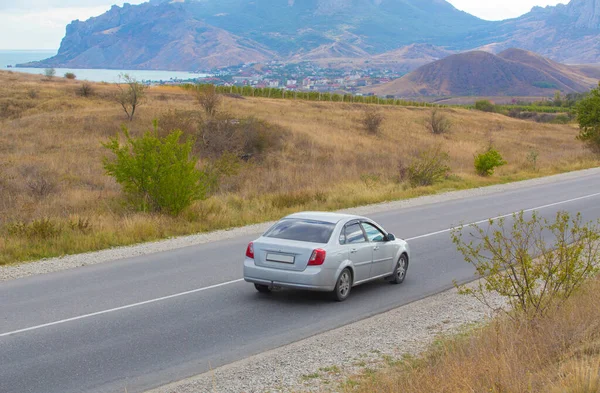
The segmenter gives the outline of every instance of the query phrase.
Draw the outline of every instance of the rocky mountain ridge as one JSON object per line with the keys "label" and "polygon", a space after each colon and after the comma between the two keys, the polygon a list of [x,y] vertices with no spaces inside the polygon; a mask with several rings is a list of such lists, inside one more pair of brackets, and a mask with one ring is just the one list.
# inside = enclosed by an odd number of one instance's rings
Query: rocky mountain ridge
{"label": "rocky mountain ridge", "polygon": [[379,56],[404,60],[398,51],[416,44],[418,48],[429,48],[405,61],[410,70],[431,58],[431,46],[440,53],[452,54],[461,51],[476,49],[497,53],[511,47],[518,47],[539,53],[554,60],[569,63],[600,63],[600,0],[571,0],[570,4],[544,8],[536,7],[522,17],[500,22],[485,21],[458,10],[444,0],[153,0],[139,5],[114,6],[104,14],[86,21],[75,21],[69,24],[57,56],[27,66],[48,67],[143,69],[162,69],[195,71],[246,63],[274,60],[288,61],[346,59],[368,59]]}

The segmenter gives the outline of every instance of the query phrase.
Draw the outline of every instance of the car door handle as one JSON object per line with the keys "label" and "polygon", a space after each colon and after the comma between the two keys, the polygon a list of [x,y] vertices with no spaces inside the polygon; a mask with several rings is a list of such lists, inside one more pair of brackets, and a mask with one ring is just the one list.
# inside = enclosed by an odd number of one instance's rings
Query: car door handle
{"label": "car door handle", "polygon": [[381,248],[378,246],[374,246],[373,249],[375,251],[379,250]]}
{"label": "car door handle", "polygon": [[359,250],[355,249],[351,249],[350,252],[351,253],[353,254],[357,252]]}

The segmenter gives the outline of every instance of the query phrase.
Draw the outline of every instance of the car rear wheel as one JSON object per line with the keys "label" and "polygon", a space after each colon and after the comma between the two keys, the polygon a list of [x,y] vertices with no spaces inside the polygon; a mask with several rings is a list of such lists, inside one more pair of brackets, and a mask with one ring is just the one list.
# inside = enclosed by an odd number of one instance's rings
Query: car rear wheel
{"label": "car rear wheel", "polygon": [[272,290],[268,287],[270,286],[258,284],[254,284],[256,290],[261,293],[270,293],[271,291]]}
{"label": "car rear wheel", "polygon": [[333,294],[334,300],[341,302],[347,299],[350,293],[352,285],[352,275],[349,269],[345,268],[341,273],[337,281]]}
{"label": "car rear wheel", "polygon": [[401,284],[405,279],[408,267],[408,258],[406,254],[402,254],[399,259],[390,282],[394,284]]}

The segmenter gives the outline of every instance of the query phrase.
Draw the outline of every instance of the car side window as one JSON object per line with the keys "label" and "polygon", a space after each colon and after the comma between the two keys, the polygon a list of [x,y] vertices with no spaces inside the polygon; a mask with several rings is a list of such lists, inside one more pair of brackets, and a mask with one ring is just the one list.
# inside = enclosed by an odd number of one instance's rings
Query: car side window
{"label": "car side window", "polygon": [[376,227],[369,223],[363,222],[362,225],[367,235],[368,241],[371,242],[384,242],[385,240],[385,234],[382,232]]}
{"label": "car side window", "polygon": [[345,229],[345,234],[346,240],[345,244],[351,244],[362,243],[367,242],[362,229],[359,223],[354,223],[346,226]]}

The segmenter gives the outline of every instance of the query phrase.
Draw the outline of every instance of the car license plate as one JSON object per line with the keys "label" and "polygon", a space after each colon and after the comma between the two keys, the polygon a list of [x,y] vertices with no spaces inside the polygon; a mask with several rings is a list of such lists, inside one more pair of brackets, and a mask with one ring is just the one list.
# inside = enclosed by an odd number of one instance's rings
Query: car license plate
{"label": "car license plate", "polygon": [[267,253],[267,258],[266,256],[267,261],[273,262],[284,263],[293,264],[295,261],[295,257],[290,255]]}

